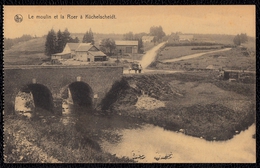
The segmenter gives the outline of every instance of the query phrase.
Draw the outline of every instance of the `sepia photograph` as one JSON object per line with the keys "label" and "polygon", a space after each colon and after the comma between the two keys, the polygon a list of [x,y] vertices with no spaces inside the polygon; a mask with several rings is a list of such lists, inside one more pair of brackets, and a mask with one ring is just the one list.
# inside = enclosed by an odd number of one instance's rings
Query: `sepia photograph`
{"label": "sepia photograph", "polygon": [[4,107],[3,113],[4,163],[256,163],[256,12],[255,5],[147,5],[75,6],[71,5],[55,6],[33,6],[3,5],[3,30],[4,92],[3,97]]}

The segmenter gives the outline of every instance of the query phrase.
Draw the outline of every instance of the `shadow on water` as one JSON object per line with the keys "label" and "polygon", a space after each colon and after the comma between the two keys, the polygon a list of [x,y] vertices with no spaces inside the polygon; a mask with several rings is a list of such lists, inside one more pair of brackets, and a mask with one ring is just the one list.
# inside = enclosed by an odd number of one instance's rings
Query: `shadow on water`
{"label": "shadow on water", "polygon": [[50,91],[46,86],[39,84],[30,84],[22,88],[21,92],[30,93],[30,92],[32,93],[35,106],[46,110],[49,111],[53,112],[53,100],[52,95]]}
{"label": "shadow on water", "polygon": [[98,144],[103,141],[106,141],[113,144],[117,143],[121,140],[122,136],[118,133],[123,129],[135,129],[140,128],[143,124],[142,122],[135,119],[130,118],[126,118],[118,115],[108,115],[102,114],[97,111],[91,110],[87,107],[70,104],[65,101],[63,104],[63,114],[61,120],[64,125],[68,125],[75,126],[76,130],[86,137],[83,143],[93,144],[96,150],[100,148]]}

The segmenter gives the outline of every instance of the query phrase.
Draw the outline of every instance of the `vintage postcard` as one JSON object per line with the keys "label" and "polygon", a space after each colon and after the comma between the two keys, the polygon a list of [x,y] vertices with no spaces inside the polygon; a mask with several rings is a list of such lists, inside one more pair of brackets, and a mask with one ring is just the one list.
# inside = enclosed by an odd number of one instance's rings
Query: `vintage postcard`
{"label": "vintage postcard", "polygon": [[203,5],[133,6],[11,6],[5,5],[4,10],[4,118],[4,163],[11,163],[256,163],[256,50],[255,19],[256,13],[254,5]]}

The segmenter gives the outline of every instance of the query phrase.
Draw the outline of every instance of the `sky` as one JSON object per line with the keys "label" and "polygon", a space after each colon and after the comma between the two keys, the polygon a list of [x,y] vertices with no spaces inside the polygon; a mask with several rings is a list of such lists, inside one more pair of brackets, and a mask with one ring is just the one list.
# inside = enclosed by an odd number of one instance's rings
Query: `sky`
{"label": "sky", "polygon": [[[84,33],[91,28],[94,33],[111,33],[122,34],[130,32],[137,33],[144,32],[148,34],[151,26],[161,26],[166,34],[170,34],[173,32],[192,33],[207,34],[234,34],[247,33],[247,35],[255,37],[255,14],[255,5],[174,5],[156,6],[152,5],[146,6],[65,6],[4,6],[4,37],[9,38],[15,38],[27,34],[34,36],[42,36],[47,34],[52,28],[56,31],[60,30],[64,31],[67,27],[70,33]],[[87,15],[91,16],[96,15],[105,16],[103,15],[111,16],[112,19],[91,19],[84,17]],[[24,19],[20,22],[16,22],[14,18],[18,14]],[[47,14],[50,18],[48,19],[43,19]],[[78,17],[68,17],[68,15]],[[60,18],[63,14],[64,19]],[[82,14],[82,20],[80,17]],[[56,16],[59,18],[54,18]]]}

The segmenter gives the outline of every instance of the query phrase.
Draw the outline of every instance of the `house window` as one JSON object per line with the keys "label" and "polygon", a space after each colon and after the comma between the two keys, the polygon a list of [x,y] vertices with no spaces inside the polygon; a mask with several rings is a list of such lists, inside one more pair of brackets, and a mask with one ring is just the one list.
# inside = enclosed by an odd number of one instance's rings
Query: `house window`
{"label": "house window", "polygon": [[90,58],[87,58],[87,61],[90,62]]}

